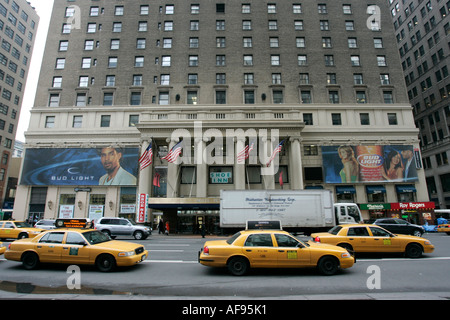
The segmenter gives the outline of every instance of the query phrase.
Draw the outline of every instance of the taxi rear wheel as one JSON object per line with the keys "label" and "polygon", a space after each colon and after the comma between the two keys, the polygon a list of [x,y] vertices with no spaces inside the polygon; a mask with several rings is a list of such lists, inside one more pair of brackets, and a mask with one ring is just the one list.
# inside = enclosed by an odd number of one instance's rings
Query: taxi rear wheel
{"label": "taxi rear wheel", "polygon": [[319,260],[318,265],[319,272],[323,274],[324,275],[334,275],[339,269],[339,263],[336,258],[330,256],[327,256],[323,257]]}
{"label": "taxi rear wheel", "polygon": [[247,260],[245,258],[241,257],[232,257],[227,264],[228,269],[231,274],[236,276],[240,276],[246,274],[249,268],[249,264]]}
{"label": "taxi rear wheel", "polygon": [[104,272],[108,272],[113,271],[116,265],[116,262],[113,256],[112,256],[108,254],[103,254],[99,256],[98,256],[96,260],[96,266],[100,271]]}
{"label": "taxi rear wheel", "polygon": [[28,252],[23,255],[22,260],[23,267],[27,270],[32,270],[36,269],[39,265],[39,258],[37,254],[32,252]]}

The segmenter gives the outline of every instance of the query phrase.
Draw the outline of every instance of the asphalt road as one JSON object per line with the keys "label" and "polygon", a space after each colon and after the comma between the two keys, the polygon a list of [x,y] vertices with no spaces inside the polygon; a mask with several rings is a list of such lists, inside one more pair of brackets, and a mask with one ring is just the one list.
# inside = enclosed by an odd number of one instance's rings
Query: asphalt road
{"label": "asphalt road", "polygon": [[216,299],[262,300],[349,299],[365,300],[380,299],[450,299],[450,235],[431,233],[423,235],[436,246],[436,251],[419,259],[407,259],[400,255],[391,256],[369,255],[360,256],[354,266],[330,277],[322,276],[314,269],[264,269],[252,270],[248,275],[241,277],[232,276],[224,269],[214,269],[200,265],[197,261],[197,253],[205,241],[214,238],[210,236],[204,239],[199,236],[167,236],[154,234],[144,241],[137,241],[131,238],[119,238],[118,240],[132,241],[144,244],[150,255],[146,261],[134,267],[119,269],[111,273],[102,273],[89,266],[82,266],[79,275],[80,288],[68,288],[73,282],[70,278],[72,274],[67,272],[67,265],[43,265],[39,270],[25,271],[20,263],[9,261],[0,256],[0,299],[126,299],[130,300],[151,299],[186,299],[198,301]]}

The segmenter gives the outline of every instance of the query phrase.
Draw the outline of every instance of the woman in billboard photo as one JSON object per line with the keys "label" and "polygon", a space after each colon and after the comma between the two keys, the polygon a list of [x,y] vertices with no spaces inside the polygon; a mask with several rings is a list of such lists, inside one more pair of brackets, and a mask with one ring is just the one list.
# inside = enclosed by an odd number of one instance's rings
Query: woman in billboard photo
{"label": "woman in billboard photo", "polygon": [[353,148],[350,146],[340,146],[338,149],[338,153],[343,165],[343,167],[339,174],[343,183],[357,182],[359,175],[359,165],[355,157]]}
{"label": "woman in billboard photo", "polygon": [[388,154],[385,160],[384,166],[381,167],[381,173],[384,178],[391,181],[394,180],[399,181],[403,180],[404,172],[404,168],[402,160],[402,158],[399,152],[395,150],[391,150]]}

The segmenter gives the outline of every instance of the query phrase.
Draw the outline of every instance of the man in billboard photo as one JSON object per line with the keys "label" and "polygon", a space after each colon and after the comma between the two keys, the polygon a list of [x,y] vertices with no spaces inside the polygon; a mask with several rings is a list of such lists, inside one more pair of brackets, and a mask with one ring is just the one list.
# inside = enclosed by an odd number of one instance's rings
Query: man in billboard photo
{"label": "man in billboard photo", "polygon": [[100,155],[102,164],[107,173],[99,179],[99,185],[136,185],[136,177],[131,174],[121,167],[120,162],[123,156],[123,151],[119,148],[115,148],[110,146],[101,149]]}
{"label": "man in billboard photo", "polygon": [[404,174],[404,178],[405,182],[410,181],[418,180],[417,168],[416,168],[413,149],[412,147],[409,147],[401,151],[402,159],[403,157]]}

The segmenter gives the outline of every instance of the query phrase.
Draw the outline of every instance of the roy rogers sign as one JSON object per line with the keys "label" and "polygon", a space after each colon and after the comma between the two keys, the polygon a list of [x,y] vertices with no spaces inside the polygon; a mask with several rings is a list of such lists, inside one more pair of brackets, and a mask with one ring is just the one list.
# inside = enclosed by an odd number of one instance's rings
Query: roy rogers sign
{"label": "roy rogers sign", "polygon": [[391,203],[391,209],[394,210],[422,210],[432,209],[436,208],[434,202],[400,202],[398,203]]}

